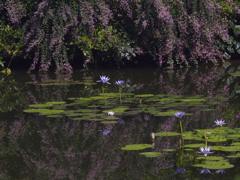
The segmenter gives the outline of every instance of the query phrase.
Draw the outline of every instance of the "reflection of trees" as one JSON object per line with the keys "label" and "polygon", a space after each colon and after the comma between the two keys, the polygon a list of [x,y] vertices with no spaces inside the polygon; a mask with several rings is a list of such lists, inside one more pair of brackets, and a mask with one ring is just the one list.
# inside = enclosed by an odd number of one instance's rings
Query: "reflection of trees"
{"label": "reflection of trees", "polygon": [[222,81],[229,85],[229,91],[231,98],[231,100],[239,100],[240,96],[240,77],[238,76],[234,76],[229,73],[238,73],[240,70],[240,64],[237,62],[231,62],[233,63],[228,63],[225,67],[225,71],[223,75]]}
{"label": "reflection of trees", "polygon": [[1,85],[0,92],[0,112],[4,113],[5,112],[9,112],[15,110],[24,105],[26,101],[25,96],[22,85],[14,81],[16,80],[9,76],[2,75],[0,81],[0,87]]}
{"label": "reflection of trees", "polygon": [[[75,121],[68,117],[56,118],[48,118],[34,114],[27,114],[21,113],[24,107],[20,107],[19,112],[14,120],[3,119],[0,124],[1,154],[1,170],[0,179],[94,179],[143,179],[143,177],[157,177],[161,174],[162,179],[171,179],[169,177],[175,167],[175,160],[168,153],[164,152],[157,158],[147,158],[139,154],[139,151],[124,151],[120,149],[128,144],[147,143],[151,143],[150,132],[175,131],[179,131],[179,124],[174,117],[155,117],[148,114],[143,114],[135,116],[122,117],[126,124],[122,125],[118,124],[101,124],[100,122],[82,121]],[[217,67],[205,70],[201,69],[169,70],[162,71],[158,70],[145,73],[138,71],[113,72],[113,74],[107,71],[103,72],[94,72],[86,76],[92,76],[92,79],[98,79],[99,74],[105,74],[111,76],[111,81],[120,80],[127,80],[123,87],[125,92],[144,93],[157,93],[191,95],[202,94],[208,96],[228,96],[228,90],[223,77],[224,69]],[[64,101],[69,97],[84,97],[98,94],[100,85],[92,85],[86,86],[82,85],[46,86],[39,85],[39,83],[53,78],[46,74],[38,76],[31,76],[34,83],[27,86],[27,91],[26,104],[39,103],[44,103],[48,101]],[[214,105],[215,111],[211,112],[203,112],[199,111],[198,107],[185,107],[181,110],[188,112],[194,113],[194,116],[185,116],[183,122],[183,127],[185,131],[197,128],[211,128],[215,119],[222,118],[228,103],[218,105]],[[156,137],[154,149],[142,150],[160,152],[164,149],[179,147],[179,138],[175,137]],[[117,92],[117,87],[110,85],[107,87],[108,92]],[[112,132],[107,135],[101,135],[101,130],[108,129]],[[71,77],[56,77],[63,79],[80,79],[78,75]],[[19,90],[22,95],[25,93]]]}

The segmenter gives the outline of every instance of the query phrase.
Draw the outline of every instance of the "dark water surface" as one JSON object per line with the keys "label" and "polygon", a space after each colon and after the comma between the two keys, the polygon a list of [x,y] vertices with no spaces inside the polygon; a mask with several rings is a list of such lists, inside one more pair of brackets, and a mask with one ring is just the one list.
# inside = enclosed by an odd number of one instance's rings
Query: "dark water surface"
{"label": "dark water surface", "polygon": [[[209,156],[221,156],[234,167],[225,169],[225,174],[215,174],[216,169],[210,169],[211,174],[199,174],[204,168],[192,166],[203,162],[199,158],[199,146],[192,149],[180,149],[180,136],[156,136],[155,141],[152,141],[150,134],[169,131],[179,132],[179,121],[172,115],[162,116],[144,112],[126,115],[115,115],[125,123],[104,123],[94,120],[74,120],[73,116],[49,117],[35,113],[22,112],[33,104],[41,104],[54,101],[64,101],[68,104],[72,102],[71,98],[89,97],[97,96],[102,92],[101,83],[91,84],[99,80],[99,75],[105,75],[109,77],[112,84],[105,86],[106,93],[118,93],[118,88],[113,81],[122,80],[126,81],[121,88],[123,93],[163,95],[169,99],[160,102],[165,111],[183,111],[187,113],[182,119],[184,133],[196,129],[215,129],[215,120],[223,119],[228,124],[224,125],[230,129],[239,128],[240,108],[240,77],[229,73],[235,73],[240,70],[240,63],[232,62],[220,67],[206,67],[177,69],[173,70],[164,69],[121,69],[107,70],[75,71],[69,75],[39,74],[28,74],[24,72],[13,71],[9,77],[1,75],[1,88],[0,111],[1,115],[0,128],[0,169],[0,179],[31,179],[40,180],[77,179],[96,180],[100,179],[109,180],[139,180],[144,179],[149,180],[160,179],[164,180],[175,179],[240,179],[239,167],[239,158],[228,158],[229,155],[237,155],[238,151],[216,151]],[[182,99],[193,98],[206,98],[213,99],[208,105],[199,103],[187,103],[183,105],[168,98],[174,95],[183,95]],[[141,150],[122,150],[126,145],[135,144],[151,144],[154,143],[154,147]],[[155,103],[144,101],[144,97],[142,103],[131,105],[126,100],[123,104],[134,108],[148,106]],[[140,152],[160,152],[159,157],[146,157]],[[115,107],[110,100],[108,106],[101,105],[101,114],[111,109],[111,105]],[[96,104],[75,105],[76,110],[85,107]],[[180,168],[184,168],[187,172],[182,174],[175,171]],[[226,141],[223,145],[230,146],[232,142]],[[108,134],[103,134],[103,130],[109,130]],[[165,149],[172,149],[175,151],[169,151]],[[198,143],[204,144],[204,141]]]}

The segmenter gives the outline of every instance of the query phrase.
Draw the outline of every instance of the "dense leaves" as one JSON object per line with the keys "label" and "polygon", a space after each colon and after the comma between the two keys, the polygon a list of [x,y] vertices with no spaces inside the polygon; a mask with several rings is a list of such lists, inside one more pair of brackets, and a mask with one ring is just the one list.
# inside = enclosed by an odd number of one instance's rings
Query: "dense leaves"
{"label": "dense leaves", "polygon": [[11,56],[30,58],[32,62],[30,70],[38,68],[43,71],[47,71],[52,66],[56,67],[56,71],[72,71],[71,63],[75,60],[78,64],[86,66],[87,63],[98,63],[105,62],[121,64],[125,61],[134,59],[135,56],[149,56],[145,61],[155,60],[158,65],[186,65],[197,64],[202,61],[207,62],[211,61],[215,63],[239,51],[239,43],[237,43],[238,33],[238,27],[239,11],[237,2],[208,0],[207,1],[193,0],[173,0],[167,1],[151,0],[147,1],[131,0],[120,0],[116,1],[108,0],[102,0],[98,1],[94,0],[83,1],[77,0],[71,1],[61,0],[57,1],[47,0],[41,0],[35,1],[27,0],[5,0],[0,3],[0,12],[1,16],[0,23],[1,42],[0,46],[1,56],[5,57]]}

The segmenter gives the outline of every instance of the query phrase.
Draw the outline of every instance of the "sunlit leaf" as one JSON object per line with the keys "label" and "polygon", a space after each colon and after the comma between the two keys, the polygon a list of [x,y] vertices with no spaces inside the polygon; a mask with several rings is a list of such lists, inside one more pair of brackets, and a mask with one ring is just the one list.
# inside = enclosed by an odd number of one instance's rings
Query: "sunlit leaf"
{"label": "sunlit leaf", "polygon": [[162,153],[158,152],[143,152],[139,154],[146,156],[144,157],[157,157]]}
{"label": "sunlit leaf", "polygon": [[159,132],[154,134],[156,135],[154,136],[175,136],[180,135],[180,133],[174,132]]}
{"label": "sunlit leaf", "polygon": [[131,144],[129,145],[124,146],[126,147],[120,148],[123,150],[140,150],[153,147],[153,145],[147,144]]}

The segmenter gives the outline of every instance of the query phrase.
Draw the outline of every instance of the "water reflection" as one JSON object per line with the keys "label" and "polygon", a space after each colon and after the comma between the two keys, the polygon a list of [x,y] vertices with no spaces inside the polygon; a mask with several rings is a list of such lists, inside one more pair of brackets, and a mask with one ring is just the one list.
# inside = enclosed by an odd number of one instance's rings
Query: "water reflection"
{"label": "water reflection", "polygon": [[[111,76],[112,84],[119,79],[125,80],[121,91],[138,94],[167,94],[191,96],[196,95],[201,95],[209,97],[226,97],[232,100],[238,98],[237,88],[239,79],[228,74],[238,69],[230,65],[225,69],[221,67],[197,68],[189,68],[176,70],[142,69],[109,70],[79,71],[67,75],[37,74],[28,75],[13,73],[14,86],[10,81],[3,80],[0,92],[10,96],[1,103],[1,107],[11,107],[17,111],[13,114],[10,108],[2,108],[2,113],[8,113],[12,115],[6,116],[1,120],[0,132],[1,144],[1,170],[0,179],[155,179],[160,177],[164,179],[173,179],[178,176],[186,176],[191,179],[200,176],[201,169],[190,166],[192,162],[197,156],[193,151],[185,152],[179,150],[175,152],[167,152],[163,149],[178,149],[180,144],[179,137],[165,137],[159,136],[154,138],[154,149],[148,149],[147,151],[162,152],[157,158],[148,158],[139,154],[147,150],[133,151],[124,151],[120,149],[129,144],[151,144],[153,139],[149,136],[152,132],[179,131],[179,122],[172,116],[155,116],[146,113],[127,116],[122,116],[118,124],[103,124],[97,121],[78,121],[70,116],[63,116],[59,118],[49,118],[35,114],[22,113],[28,104],[39,104],[54,101],[68,101],[66,98],[98,96],[101,92],[101,84],[93,84],[99,79],[99,75]],[[199,105],[180,107],[177,109],[194,115],[185,117],[182,124],[184,131],[189,131],[197,128],[202,129],[213,127],[215,119],[224,119],[229,127],[238,127],[239,113],[235,108],[240,105],[227,100],[221,100],[222,104],[212,104],[212,111],[201,111]],[[106,85],[105,92],[119,92],[118,86],[112,85]],[[237,166],[226,171],[223,177],[230,176]],[[187,173],[176,174],[175,170],[183,168]],[[233,159],[231,163],[236,164]],[[25,83],[27,81],[32,83]]]}

